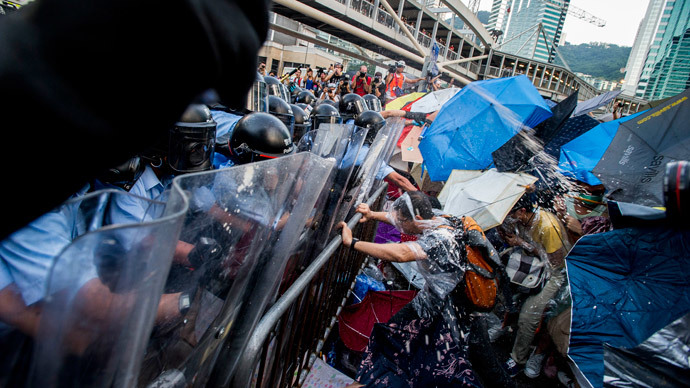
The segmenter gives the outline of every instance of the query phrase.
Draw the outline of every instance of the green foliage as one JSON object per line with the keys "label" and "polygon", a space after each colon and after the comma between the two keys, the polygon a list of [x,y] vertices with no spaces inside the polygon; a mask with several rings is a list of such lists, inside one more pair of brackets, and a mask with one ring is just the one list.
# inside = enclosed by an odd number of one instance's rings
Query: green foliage
{"label": "green foliage", "polygon": [[559,46],[559,51],[569,65],[573,72],[580,72],[611,81],[619,81],[624,78],[624,73],[620,73],[620,69],[625,67],[630,53],[631,47],[619,46],[614,44],[602,43],[594,43],[573,45],[566,43],[563,45]]}

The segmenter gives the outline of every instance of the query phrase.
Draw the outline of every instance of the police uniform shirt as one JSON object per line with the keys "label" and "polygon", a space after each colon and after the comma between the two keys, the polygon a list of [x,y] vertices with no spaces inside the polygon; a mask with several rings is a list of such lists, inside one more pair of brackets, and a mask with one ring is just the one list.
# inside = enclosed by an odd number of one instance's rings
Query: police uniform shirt
{"label": "police uniform shirt", "polygon": [[[40,300],[45,296],[48,277],[54,260],[72,241],[79,234],[77,221],[73,209],[69,206],[63,205],[38,218],[25,227],[15,232],[0,243],[0,290],[13,283],[17,286],[26,305],[30,305]],[[79,287],[96,276],[95,268],[84,268],[84,272],[79,282]],[[71,197],[73,198],[84,195],[88,189],[88,185]],[[53,289],[59,288],[61,284],[52,284]]]}
{"label": "police uniform shirt", "polygon": [[216,138],[223,136],[230,137],[237,123],[243,116],[237,115],[223,111],[219,110],[211,110],[211,114],[213,119],[217,124],[216,131]]}
{"label": "police uniform shirt", "polygon": [[[147,215],[147,207],[145,202],[133,197],[127,196],[117,196],[114,202],[114,208],[112,212],[112,223],[117,224],[128,224],[151,220],[150,215]],[[141,197],[153,200],[157,199],[172,183],[172,176],[164,177],[162,181],[156,175],[151,166],[146,165],[145,170],[129,191],[128,193]]]}

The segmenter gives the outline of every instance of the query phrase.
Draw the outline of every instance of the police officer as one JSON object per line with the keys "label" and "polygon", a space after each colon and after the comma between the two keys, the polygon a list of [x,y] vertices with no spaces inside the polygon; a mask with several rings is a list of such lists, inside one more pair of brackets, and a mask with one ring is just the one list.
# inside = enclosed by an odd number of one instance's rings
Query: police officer
{"label": "police officer", "polygon": [[343,121],[345,122],[356,119],[358,115],[368,109],[365,100],[360,96],[354,93],[347,93],[340,99],[339,106],[339,111],[342,118],[343,116]]}
{"label": "police officer", "polygon": [[343,120],[340,114],[336,108],[329,104],[325,103],[321,103],[312,110],[311,115],[312,130],[316,130],[322,123],[327,124],[339,124],[343,122]]}
{"label": "police officer", "polygon": [[295,149],[292,140],[292,136],[283,122],[276,117],[267,113],[256,112],[244,116],[238,123],[230,139],[229,144],[232,160],[237,164],[244,164],[268,159],[272,159],[294,153]]}
{"label": "police officer", "polygon": [[277,96],[285,101],[285,102],[290,103],[290,95],[288,91],[286,86],[281,83],[280,80],[275,77],[269,76],[265,76],[264,79],[268,87],[269,95]]}

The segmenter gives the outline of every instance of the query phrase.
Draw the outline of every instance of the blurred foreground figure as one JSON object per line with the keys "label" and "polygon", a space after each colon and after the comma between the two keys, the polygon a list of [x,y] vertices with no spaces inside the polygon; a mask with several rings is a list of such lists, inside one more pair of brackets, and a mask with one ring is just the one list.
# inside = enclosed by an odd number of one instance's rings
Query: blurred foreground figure
{"label": "blurred foreground figure", "polygon": [[[7,219],[0,230],[0,239],[63,201],[101,171],[123,162],[149,146],[175,123],[189,103],[208,88],[216,88],[222,99],[233,105],[242,106],[256,70],[256,55],[265,38],[268,24],[267,1],[245,2],[234,0],[113,1],[99,0],[86,3],[75,0],[43,0],[28,5],[0,20],[0,36],[4,37],[0,50],[0,107],[1,127],[10,129],[4,142],[23,148],[30,146],[35,157],[25,158],[18,164],[12,153],[3,153],[2,162],[13,167],[5,170],[3,178],[17,187],[33,187],[36,171],[44,171],[48,159],[56,172],[41,174],[41,187],[51,190],[22,190],[22,195],[6,196],[2,206],[21,209],[20,215]],[[146,109],[132,109],[132,102],[146,100]]]}

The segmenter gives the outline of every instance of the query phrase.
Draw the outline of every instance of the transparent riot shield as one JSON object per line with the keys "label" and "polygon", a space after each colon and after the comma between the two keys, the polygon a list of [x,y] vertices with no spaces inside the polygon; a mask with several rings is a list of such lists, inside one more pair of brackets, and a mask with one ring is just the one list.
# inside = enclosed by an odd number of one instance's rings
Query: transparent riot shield
{"label": "transparent riot shield", "polygon": [[[35,338],[34,354],[28,382],[29,386],[52,387],[58,386],[127,387],[135,385],[147,339],[154,324],[166,313],[175,316],[177,308],[165,310],[165,300],[175,297],[161,294],[167,276],[188,203],[181,190],[175,190],[164,204],[137,197],[123,191],[102,190],[66,202],[59,211],[62,226],[53,228],[50,233],[66,233],[72,239],[54,259],[47,281],[45,298],[37,303],[41,310]],[[120,196],[129,196],[148,209],[147,221],[127,224],[111,224],[110,220],[117,207],[113,205]]]}
{"label": "transparent riot shield", "polygon": [[366,156],[358,155],[355,164],[355,168],[348,182],[345,197],[342,205],[338,210],[335,221],[336,223],[344,220],[348,218],[348,214],[352,215],[357,204],[361,203],[373,185],[376,174],[383,164],[384,151],[391,134],[392,126],[384,126],[378,133],[370,145],[364,145],[359,153],[366,152]]}
{"label": "transparent riot shield", "polygon": [[353,124],[322,124],[319,129],[311,131],[309,138],[308,147],[302,147],[323,158],[333,160],[335,167],[327,179],[310,215],[307,223],[298,241],[297,247],[287,264],[280,290],[280,294],[291,285],[294,281],[309,264],[321,247],[326,244],[330,229],[333,225],[334,211],[340,202],[344,194],[344,187],[343,182],[347,181],[352,170],[352,164],[345,167],[344,158],[349,148],[354,152],[358,152],[364,140],[365,133],[361,131],[353,133]]}
{"label": "transparent riot shield", "polygon": [[207,172],[184,175],[176,178],[172,184],[190,194],[190,206],[180,238],[180,244],[188,248],[187,259],[174,264],[165,287],[166,292],[183,294],[190,304],[183,318],[174,325],[157,328],[151,336],[139,381],[139,386],[159,386],[163,384],[179,384],[183,386],[205,386],[219,354],[223,351],[222,368],[231,367],[231,361],[240,356],[250,332],[257,322],[281,279],[286,260],[290,256],[319,195],[333,167],[333,162],[307,152],[274,159]]}
{"label": "transparent riot shield", "polygon": [[[386,124],[383,129],[388,131],[389,133],[384,147],[382,161],[387,164],[390,161],[405,124],[405,119],[400,117],[386,119]],[[363,199],[365,199],[375,191],[379,186],[384,177],[380,177],[375,174],[375,179],[367,194]]]}

